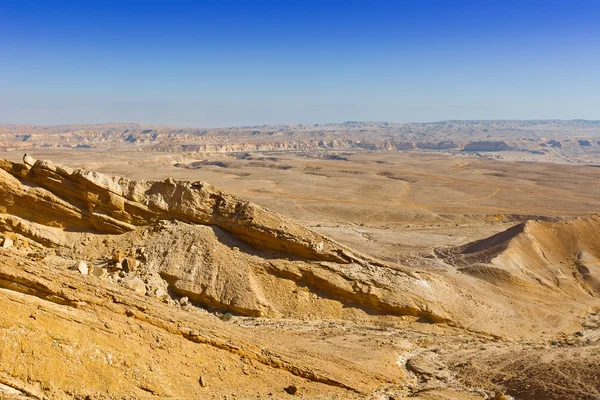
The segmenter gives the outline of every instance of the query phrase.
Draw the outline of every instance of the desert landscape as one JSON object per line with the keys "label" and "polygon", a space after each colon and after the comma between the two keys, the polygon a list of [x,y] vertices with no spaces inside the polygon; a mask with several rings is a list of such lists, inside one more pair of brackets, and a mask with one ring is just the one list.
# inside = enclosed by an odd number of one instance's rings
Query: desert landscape
{"label": "desert landscape", "polygon": [[207,129],[129,124],[41,126],[0,125],[0,394],[8,399],[294,399],[600,399],[600,122],[583,120],[501,121],[450,121],[406,124],[365,122],[313,125],[273,125]]}

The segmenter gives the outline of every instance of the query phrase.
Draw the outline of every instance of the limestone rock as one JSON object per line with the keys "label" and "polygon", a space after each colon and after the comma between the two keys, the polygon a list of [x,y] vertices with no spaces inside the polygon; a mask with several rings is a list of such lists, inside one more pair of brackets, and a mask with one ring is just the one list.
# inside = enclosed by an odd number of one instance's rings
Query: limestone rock
{"label": "limestone rock", "polygon": [[[169,179],[162,181],[133,181],[125,178],[113,177],[86,170],[75,170],[49,162],[26,157],[26,162],[21,164],[4,161],[0,162],[0,189],[3,193],[0,203],[0,209],[42,224],[72,229],[93,229],[101,233],[121,233],[133,230],[137,226],[149,225],[159,220],[178,220],[191,223],[217,226],[234,235],[243,241],[255,246],[272,249],[306,259],[347,263],[365,259],[341,245],[283,216],[218,190],[205,182],[188,182]],[[44,207],[31,207],[32,204],[44,204]],[[35,185],[23,185],[19,180]]]}
{"label": "limestone rock", "polygon": [[7,237],[3,239],[2,244],[2,248],[9,248],[13,246],[14,242],[13,240]]}
{"label": "limestone rock", "polygon": [[122,286],[131,290],[140,295],[145,295],[146,293],[146,286],[144,282],[139,278],[135,276],[131,276],[124,279],[122,283]]}
{"label": "limestone rock", "polygon": [[88,275],[89,269],[87,263],[83,261],[78,261],[72,268],[72,269],[78,271],[83,275]]}

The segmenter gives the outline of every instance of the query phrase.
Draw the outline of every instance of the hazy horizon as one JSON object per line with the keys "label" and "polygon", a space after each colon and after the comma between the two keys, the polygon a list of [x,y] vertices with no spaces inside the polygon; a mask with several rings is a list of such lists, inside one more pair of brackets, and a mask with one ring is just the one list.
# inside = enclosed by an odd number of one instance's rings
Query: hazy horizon
{"label": "hazy horizon", "polygon": [[0,2],[0,108],[0,123],[43,125],[104,123],[108,121],[154,125],[213,127],[251,126],[271,124],[320,124],[335,121],[363,121],[428,122],[451,120],[481,120],[600,119],[600,54],[596,50],[600,41],[600,1],[537,1],[425,1],[417,3],[398,1],[274,1],[205,3],[186,1],[166,3],[145,1],[91,3],[65,0],[49,4],[25,0]]}
{"label": "hazy horizon", "polygon": [[404,122],[398,121],[359,121],[355,120],[337,121],[318,123],[305,123],[301,122],[295,123],[269,123],[246,125],[201,126],[197,125],[165,124],[158,123],[156,124],[131,121],[108,121],[104,122],[72,123],[42,124],[20,123],[5,123],[0,120],[0,126],[29,126],[41,127],[77,126],[114,125],[124,125],[133,124],[141,126],[153,126],[178,129],[208,129],[249,128],[266,126],[287,125],[291,126],[298,125],[308,126],[319,125],[341,125],[349,123],[384,124],[382,123],[403,125],[404,124],[431,124],[451,122],[464,123],[472,122],[477,123],[504,122],[551,122],[555,121],[566,122],[585,122],[589,123],[600,124],[600,120],[588,119],[583,118],[567,119],[548,118],[548,119],[470,119],[454,119],[417,122],[419,121],[408,121]]}

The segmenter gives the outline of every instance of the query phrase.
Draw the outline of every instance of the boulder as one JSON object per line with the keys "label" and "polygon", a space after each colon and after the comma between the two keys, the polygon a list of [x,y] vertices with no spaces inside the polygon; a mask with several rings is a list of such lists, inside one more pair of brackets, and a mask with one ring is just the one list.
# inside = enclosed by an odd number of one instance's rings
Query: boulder
{"label": "boulder", "polygon": [[205,378],[202,376],[200,376],[198,380],[201,387],[207,387],[207,383]]}
{"label": "boulder", "polygon": [[2,242],[2,248],[8,248],[12,247],[14,243],[13,240],[7,237],[8,238],[4,238]]}
{"label": "boulder", "polygon": [[290,385],[284,389],[286,393],[291,394],[289,395],[294,395],[296,394],[298,390],[296,386],[294,385]]}
{"label": "boulder", "polygon": [[123,280],[122,285],[126,288],[133,290],[136,293],[140,295],[145,295],[146,293],[146,286],[144,282],[139,278],[134,276],[130,277],[128,277]]}
{"label": "boulder", "polygon": [[78,271],[83,275],[88,275],[89,271],[89,269],[87,263],[83,261],[79,261],[70,269]]}
{"label": "boulder", "polygon": [[136,271],[138,266],[139,266],[139,261],[136,260],[135,257],[127,257],[122,261],[121,266],[122,264],[122,269],[126,272],[134,272]]}

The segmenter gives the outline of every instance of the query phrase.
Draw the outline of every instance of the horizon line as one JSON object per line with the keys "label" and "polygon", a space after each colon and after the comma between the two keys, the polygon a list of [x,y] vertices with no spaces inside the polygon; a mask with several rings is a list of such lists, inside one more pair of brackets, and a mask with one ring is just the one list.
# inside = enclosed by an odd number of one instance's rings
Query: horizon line
{"label": "horizon line", "polygon": [[32,127],[36,128],[40,127],[47,128],[65,127],[70,126],[92,126],[115,125],[137,125],[143,127],[157,127],[187,129],[222,129],[245,128],[256,128],[274,126],[292,126],[296,125],[307,126],[325,126],[342,125],[351,123],[364,124],[383,124],[406,125],[422,125],[455,122],[463,123],[490,122],[575,122],[600,123],[600,120],[596,119],[575,118],[571,119],[549,118],[517,119],[508,119],[452,119],[423,122],[364,121],[358,120],[348,120],[341,122],[309,123],[275,123],[231,125],[217,126],[210,127],[204,126],[181,125],[175,124],[158,124],[135,122],[102,122],[80,123],[42,124],[20,123],[0,123],[0,127]]}

